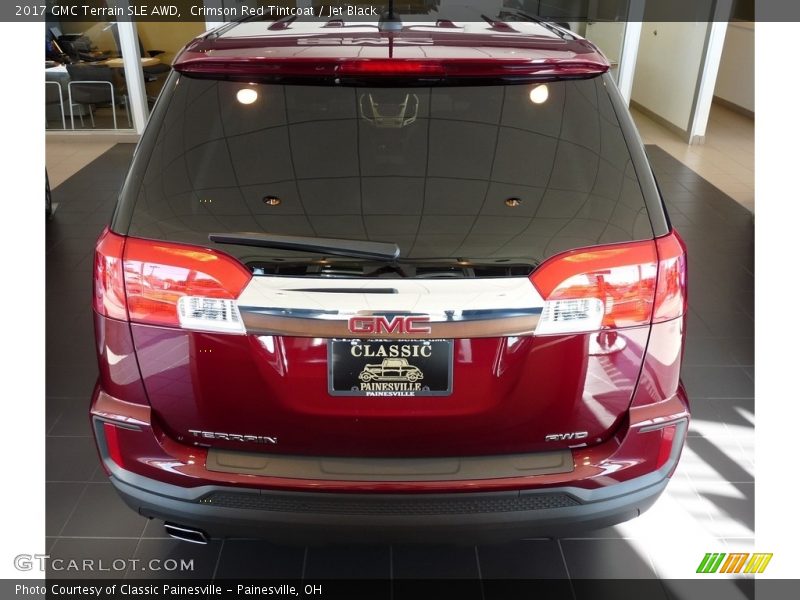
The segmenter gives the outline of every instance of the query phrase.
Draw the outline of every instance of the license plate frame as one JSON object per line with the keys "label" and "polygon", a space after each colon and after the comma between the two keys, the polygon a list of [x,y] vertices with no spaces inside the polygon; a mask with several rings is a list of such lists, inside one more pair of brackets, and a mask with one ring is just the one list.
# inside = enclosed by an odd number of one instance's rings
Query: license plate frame
{"label": "license plate frame", "polygon": [[328,340],[327,356],[328,374],[328,393],[333,396],[375,397],[380,396],[421,397],[432,396],[448,396],[452,394],[454,341],[450,339],[375,339],[336,338]]}

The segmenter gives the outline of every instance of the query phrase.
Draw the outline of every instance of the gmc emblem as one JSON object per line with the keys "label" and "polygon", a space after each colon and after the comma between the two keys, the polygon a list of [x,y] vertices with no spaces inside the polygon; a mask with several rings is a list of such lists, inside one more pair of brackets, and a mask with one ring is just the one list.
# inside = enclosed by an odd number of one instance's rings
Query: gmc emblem
{"label": "gmc emblem", "polygon": [[383,316],[356,316],[349,319],[348,324],[348,328],[351,333],[358,334],[428,334],[432,331],[429,322],[431,317],[425,316],[396,316],[389,319]]}

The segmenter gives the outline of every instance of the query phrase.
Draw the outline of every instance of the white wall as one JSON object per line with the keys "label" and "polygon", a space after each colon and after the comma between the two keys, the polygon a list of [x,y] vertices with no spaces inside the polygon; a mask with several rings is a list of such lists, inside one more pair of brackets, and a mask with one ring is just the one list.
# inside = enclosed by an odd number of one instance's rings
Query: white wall
{"label": "white wall", "polygon": [[731,22],[728,26],[723,52],[714,94],[716,96],[752,112],[756,112],[754,99],[755,89],[754,78],[755,74],[754,63],[754,23]]}
{"label": "white wall", "polygon": [[632,93],[632,100],[682,130],[687,132],[709,24],[705,22],[659,22],[643,24]]}
{"label": "white wall", "polygon": [[626,23],[622,22],[594,22],[586,25],[584,37],[596,44],[612,64],[618,64],[620,60],[620,56]]}

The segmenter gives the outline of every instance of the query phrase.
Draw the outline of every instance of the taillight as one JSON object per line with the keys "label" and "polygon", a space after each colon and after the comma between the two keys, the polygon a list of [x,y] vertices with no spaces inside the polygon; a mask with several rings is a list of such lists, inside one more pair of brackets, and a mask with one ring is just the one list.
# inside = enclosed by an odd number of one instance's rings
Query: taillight
{"label": "taillight", "polygon": [[126,306],[122,260],[125,238],[115,234],[106,228],[101,235],[96,246],[94,265],[94,294],[93,303],[95,311],[100,315],[126,321],[128,317]]}
{"label": "taillight", "polygon": [[648,324],[651,318],[656,284],[657,260],[655,242],[645,241],[566,252],[546,261],[532,274],[532,282],[546,302],[536,330],[536,335],[595,331],[602,329]]}
{"label": "taillight", "polygon": [[660,322],[680,316],[685,313],[685,253],[679,237],[673,232],[654,241],[644,241],[573,250],[548,259],[531,276],[532,282],[546,302],[534,334],[539,335],[588,332],[649,324],[654,321]]}
{"label": "taillight", "polygon": [[128,238],[125,248],[124,260],[125,282],[130,321],[183,327],[189,329],[244,333],[244,329],[235,300],[250,280],[252,275],[241,263],[226,255],[203,248],[132,238]]}
{"label": "taillight", "polygon": [[657,250],[659,259],[659,272],[656,290],[653,323],[667,321],[686,314],[687,304],[687,272],[685,244],[678,234],[673,230],[670,234],[656,239]]}
{"label": "taillight", "polygon": [[[107,263],[114,267],[114,294],[110,297],[115,301],[121,299],[121,312],[100,311],[98,298],[101,294],[96,293],[95,306],[101,314],[147,324],[174,326],[196,330],[241,333],[245,331],[236,303],[237,298],[251,278],[250,272],[236,260],[226,255],[205,248],[119,236],[106,231],[98,244],[96,263],[103,265]],[[112,261],[104,251],[108,247],[116,252]]]}

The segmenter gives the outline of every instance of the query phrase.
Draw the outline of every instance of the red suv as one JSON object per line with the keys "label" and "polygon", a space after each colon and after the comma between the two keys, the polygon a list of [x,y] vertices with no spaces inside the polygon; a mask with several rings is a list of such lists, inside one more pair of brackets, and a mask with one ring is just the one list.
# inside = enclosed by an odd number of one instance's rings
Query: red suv
{"label": "red suv", "polygon": [[480,22],[382,20],[376,23],[253,21],[235,22],[192,41],[179,55],[132,161],[112,222],[96,247],[94,306],[100,374],[90,411],[102,464],[122,498],[140,514],[165,520],[171,535],[199,543],[218,535],[259,535],[279,539],[504,539],[563,533],[617,523],[642,514],[663,491],[679,460],[690,412],[679,376],[686,320],[686,257],[683,243],[672,228],[635,126],[597,47],[562,28],[507,10]]}

